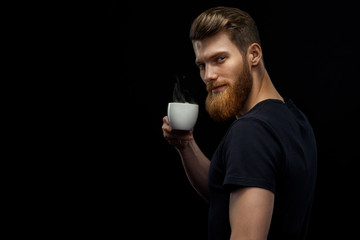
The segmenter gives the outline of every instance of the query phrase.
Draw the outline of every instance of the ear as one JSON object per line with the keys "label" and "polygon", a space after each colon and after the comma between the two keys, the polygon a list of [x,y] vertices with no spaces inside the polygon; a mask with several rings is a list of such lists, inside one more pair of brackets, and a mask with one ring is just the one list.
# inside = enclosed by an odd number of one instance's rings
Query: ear
{"label": "ear", "polygon": [[257,43],[252,43],[248,48],[247,56],[248,60],[250,66],[256,66],[261,62],[262,56],[262,51],[261,46]]}

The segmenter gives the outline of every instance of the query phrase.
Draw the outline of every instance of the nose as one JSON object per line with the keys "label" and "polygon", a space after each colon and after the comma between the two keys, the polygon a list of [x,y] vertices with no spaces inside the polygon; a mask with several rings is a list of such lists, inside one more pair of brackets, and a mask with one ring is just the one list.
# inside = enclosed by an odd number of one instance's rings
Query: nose
{"label": "nose", "polygon": [[218,75],[215,70],[211,65],[206,65],[205,67],[205,71],[203,81],[207,84],[212,81],[215,81],[217,79]]}

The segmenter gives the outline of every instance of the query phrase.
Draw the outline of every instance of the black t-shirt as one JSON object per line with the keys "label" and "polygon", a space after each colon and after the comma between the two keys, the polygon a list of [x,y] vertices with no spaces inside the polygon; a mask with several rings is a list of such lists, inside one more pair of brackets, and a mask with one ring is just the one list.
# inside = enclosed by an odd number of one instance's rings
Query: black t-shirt
{"label": "black t-shirt", "polygon": [[229,220],[229,197],[232,190],[239,187],[258,187],[266,189],[274,193],[275,197],[274,208],[268,239],[282,239],[291,240],[306,239],[315,188],[317,168],[317,151],[314,133],[308,119],[295,105],[292,101],[288,100],[285,104],[279,100],[268,99],[259,103],[246,114],[233,122],[219,145],[212,158],[209,173],[210,205],[209,212],[208,235],[209,239],[223,240],[229,239],[231,231]]}

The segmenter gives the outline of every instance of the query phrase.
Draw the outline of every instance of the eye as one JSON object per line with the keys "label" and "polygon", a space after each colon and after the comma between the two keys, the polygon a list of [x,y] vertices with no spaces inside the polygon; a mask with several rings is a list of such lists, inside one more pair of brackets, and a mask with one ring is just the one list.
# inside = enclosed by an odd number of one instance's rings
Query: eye
{"label": "eye", "polygon": [[226,57],[225,56],[221,56],[219,57],[218,58],[218,62],[222,62],[225,61]]}
{"label": "eye", "polygon": [[205,64],[198,64],[198,68],[201,70],[205,69]]}

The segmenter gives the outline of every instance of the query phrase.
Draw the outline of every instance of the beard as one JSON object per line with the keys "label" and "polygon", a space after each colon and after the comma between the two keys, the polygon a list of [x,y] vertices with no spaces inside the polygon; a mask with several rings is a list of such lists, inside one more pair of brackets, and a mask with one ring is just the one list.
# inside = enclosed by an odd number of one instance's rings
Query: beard
{"label": "beard", "polygon": [[253,80],[249,69],[246,63],[244,63],[243,70],[240,74],[236,80],[234,85],[227,84],[227,88],[225,90],[218,93],[212,93],[211,89],[218,86],[224,85],[224,82],[217,83],[217,82],[212,83],[207,86],[208,95],[207,95],[205,108],[211,118],[217,121],[226,121],[236,116],[243,108],[252,88]]}

